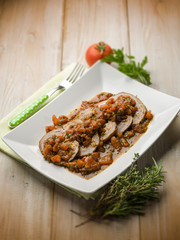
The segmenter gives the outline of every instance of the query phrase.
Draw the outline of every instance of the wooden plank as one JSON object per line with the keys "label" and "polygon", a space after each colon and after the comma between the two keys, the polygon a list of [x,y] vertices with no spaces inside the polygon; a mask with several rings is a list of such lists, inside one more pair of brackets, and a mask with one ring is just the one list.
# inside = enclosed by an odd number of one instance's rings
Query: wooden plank
{"label": "wooden plank", "polygon": [[[1,85],[0,89],[1,117],[5,115],[35,91],[53,75],[57,73],[60,69],[61,57],[61,45],[62,35],[61,35],[63,20],[63,1],[59,0],[29,1],[22,1],[1,1],[0,12],[0,27],[1,31],[0,36],[0,79]],[[53,199],[53,192],[54,184],[31,169],[20,164],[1,153],[0,154],[0,190],[1,194],[0,201],[0,238],[4,240],[9,239],[51,239],[51,230]]]}
{"label": "wooden plank", "polygon": [[61,60],[61,43],[62,37],[61,33],[62,29],[63,11],[63,1],[59,0],[54,0],[51,2],[47,0],[43,1],[6,1],[1,5],[0,26],[1,31],[0,44],[0,56],[1,66],[0,70],[1,82],[2,87],[0,97],[0,102],[6,102],[2,104],[1,113],[1,117],[7,114],[12,109],[33,93],[48,80],[60,70]]}
{"label": "wooden plank", "polygon": [[[125,47],[126,51],[128,51],[128,35],[126,9],[126,1],[106,1],[102,0],[96,1],[86,1],[82,0],[78,1],[72,0],[67,0],[65,6],[65,17],[63,49],[63,67],[74,61],[79,61],[85,64],[85,51],[89,45],[95,42],[104,41],[115,47]],[[52,234],[52,239],[77,240],[85,240],[94,239],[92,240],[109,239],[139,239],[139,218],[136,216],[124,221],[120,220],[116,222],[104,222],[99,224],[92,222],[78,228],[74,228],[78,224],[85,220],[84,219],[70,212],[70,208],[81,212],[86,212],[88,209],[89,203],[85,200],[72,195],[68,193],[56,186],[55,185],[54,206],[53,211]]]}
{"label": "wooden plank", "polygon": [[[149,59],[148,67],[151,72],[152,80],[152,87],[169,94],[180,98],[179,66],[180,62],[179,47],[180,31],[179,33],[180,19],[179,15],[180,9],[180,3],[178,0],[156,1],[157,0],[150,1],[128,0],[128,9],[130,36],[131,53],[141,59],[146,55],[148,55]],[[143,165],[149,162],[149,160],[153,155],[157,160],[161,159],[165,170],[167,171],[166,176],[166,182],[163,186],[162,196],[160,201],[149,206],[145,216],[140,218],[140,227],[141,239],[180,239],[180,233],[179,225],[180,215],[180,177],[179,179],[180,166],[178,163],[180,156],[180,120],[178,116],[175,120],[165,132],[145,155]]]}
{"label": "wooden plank", "polygon": [[63,67],[74,61],[78,61],[82,63],[86,64],[85,59],[85,51],[91,44],[102,41],[106,42],[114,48],[119,48],[124,47],[127,52],[129,50],[128,33],[127,22],[126,1],[122,0],[113,0],[108,2],[104,0],[92,1],[81,0],[79,1],[71,0],[67,0],[65,7],[65,20],[63,44]]}
{"label": "wooden plank", "polygon": [[[73,61],[78,61],[85,63],[84,57],[86,48],[91,44],[103,40],[115,47],[119,48],[124,46],[126,53],[130,50],[133,55],[137,56],[139,60],[148,54],[149,60],[149,67],[152,77],[153,87],[167,93],[179,97],[180,88],[178,70],[180,61],[179,52],[179,28],[180,24],[179,11],[180,5],[178,0],[154,1],[129,0],[127,9],[125,0],[116,0],[110,1],[100,0],[96,1],[74,0],[68,0],[64,2],[59,0],[29,1],[1,1],[0,12],[0,80],[1,84],[0,93],[1,110],[0,118],[6,114],[42,85],[51,76],[58,72],[61,64],[61,58],[63,68]],[[180,144],[179,140],[180,132],[178,117],[167,130],[144,156],[142,164],[149,163],[149,159],[152,155],[157,159],[162,159],[164,168],[167,172],[161,200],[148,206],[146,215],[140,218],[140,229],[139,225],[139,217],[135,216],[124,220],[110,221],[99,223],[92,222],[75,229],[75,225],[85,220],[71,213],[70,208],[85,213],[91,203],[77,197],[57,186],[54,193],[54,184],[29,168],[20,164],[1,153],[0,158],[0,190],[1,194],[0,201],[1,210],[0,223],[0,239],[61,239],[65,240],[112,239],[179,239],[180,235],[179,225],[180,210],[180,168],[178,162],[180,155]]]}

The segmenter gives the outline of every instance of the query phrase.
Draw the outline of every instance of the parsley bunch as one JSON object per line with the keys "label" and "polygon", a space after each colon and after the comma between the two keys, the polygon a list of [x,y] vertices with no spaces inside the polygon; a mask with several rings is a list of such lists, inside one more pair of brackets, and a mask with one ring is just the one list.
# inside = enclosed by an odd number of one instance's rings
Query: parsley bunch
{"label": "parsley bunch", "polygon": [[110,63],[114,62],[118,64],[118,70],[130,77],[133,78],[146,85],[150,85],[151,83],[150,75],[148,71],[144,69],[144,66],[147,64],[148,60],[147,56],[146,55],[140,64],[139,62],[137,63],[135,62],[135,58],[134,56],[126,55],[125,56],[124,51],[123,47],[122,49],[113,49],[113,53],[108,55],[102,59],[100,60],[103,62],[110,62]]}

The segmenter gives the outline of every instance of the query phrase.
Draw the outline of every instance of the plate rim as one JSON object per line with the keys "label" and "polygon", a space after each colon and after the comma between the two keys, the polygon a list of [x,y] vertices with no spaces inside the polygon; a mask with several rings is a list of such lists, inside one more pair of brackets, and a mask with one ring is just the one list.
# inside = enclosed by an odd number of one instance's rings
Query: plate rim
{"label": "plate rim", "polygon": [[[46,174],[36,167],[36,168],[27,162],[27,160],[22,157],[20,153],[13,149],[11,144],[9,144],[8,136],[11,136],[12,133],[17,131],[17,129],[21,128],[22,124],[26,124],[27,121],[29,121],[36,115],[50,104],[53,104],[54,101],[58,101],[55,99],[60,98],[62,98],[64,93],[66,92],[76,84],[78,84],[79,80],[75,83],[75,84],[65,91],[60,94],[48,104],[41,109],[37,112],[31,117],[17,127],[13,129],[2,137],[2,140],[19,156],[24,160],[22,162],[28,163],[27,164],[36,171],[54,182],[59,185],[65,186],[67,188],[73,189],[74,191],[81,192],[88,194],[92,194],[101,188],[109,182],[119,174],[116,174],[113,178],[109,179],[108,180],[97,187],[97,186],[88,190],[81,190],[60,182],[56,180],[53,176],[50,177]],[[180,110],[180,99],[157,90],[152,88],[150,88],[151,90],[164,95],[172,98],[177,101],[177,104],[175,105],[176,109],[173,115],[168,122],[161,132],[156,136],[155,140],[151,141],[151,144],[147,147],[145,149],[140,155],[140,158],[144,153],[144,152],[148,150],[167,128],[176,116]],[[99,67],[104,66],[111,69],[116,71],[124,78],[130,79],[131,80],[136,81],[136,84],[140,84],[141,88],[142,87],[148,88],[145,86],[133,79],[132,79],[120,72],[116,69],[108,64],[104,63],[102,63],[99,61],[90,68],[80,79],[82,79],[91,71],[95,71],[94,69]],[[131,160],[124,170],[119,173],[120,174],[128,168],[131,164],[133,159],[131,159]],[[116,161],[122,157],[120,156],[113,164],[107,167],[107,170],[110,166],[114,165]],[[134,146],[136,145],[138,141],[133,145]],[[84,179],[88,182],[90,180]],[[130,148],[129,152],[132,148]],[[73,173],[72,173],[70,174],[75,174]],[[102,173],[97,174],[98,175]]]}

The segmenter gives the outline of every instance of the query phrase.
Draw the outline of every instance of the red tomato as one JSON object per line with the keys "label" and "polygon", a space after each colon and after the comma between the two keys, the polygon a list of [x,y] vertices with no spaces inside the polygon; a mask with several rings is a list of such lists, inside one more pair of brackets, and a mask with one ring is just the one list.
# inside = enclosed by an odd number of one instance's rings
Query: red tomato
{"label": "red tomato", "polygon": [[86,60],[89,66],[91,66],[97,61],[103,58],[109,54],[109,53],[112,54],[113,52],[112,48],[107,44],[103,42],[98,42],[100,43],[96,43],[92,45],[87,49],[86,54]]}

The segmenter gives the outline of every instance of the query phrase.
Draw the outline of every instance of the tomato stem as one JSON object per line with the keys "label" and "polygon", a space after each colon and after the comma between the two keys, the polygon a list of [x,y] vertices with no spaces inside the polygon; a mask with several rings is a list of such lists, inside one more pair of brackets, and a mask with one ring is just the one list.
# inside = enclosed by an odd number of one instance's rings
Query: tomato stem
{"label": "tomato stem", "polygon": [[106,46],[104,42],[100,42],[94,47],[97,51],[98,49],[102,55],[103,54],[106,48]]}

